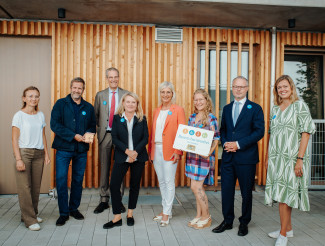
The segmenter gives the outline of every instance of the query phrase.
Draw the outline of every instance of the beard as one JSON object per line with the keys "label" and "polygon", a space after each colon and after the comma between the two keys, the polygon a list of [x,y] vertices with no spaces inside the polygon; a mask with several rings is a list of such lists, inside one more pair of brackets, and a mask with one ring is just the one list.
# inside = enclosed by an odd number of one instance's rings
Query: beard
{"label": "beard", "polygon": [[71,95],[72,99],[77,100],[81,98],[81,94],[75,93],[71,93]]}

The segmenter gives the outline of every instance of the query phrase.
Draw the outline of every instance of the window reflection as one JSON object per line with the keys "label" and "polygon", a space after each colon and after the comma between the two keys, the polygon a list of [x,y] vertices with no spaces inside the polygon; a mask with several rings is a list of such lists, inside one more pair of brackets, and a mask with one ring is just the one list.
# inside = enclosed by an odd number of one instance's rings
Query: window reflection
{"label": "window reflection", "polygon": [[324,113],[323,104],[324,100],[323,93],[323,55],[293,55],[285,54],[284,69],[284,73],[289,75],[293,80],[297,88],[298,94],[300,98],[306,102],[309,107],[311,114],[313,119],[324,119]]}

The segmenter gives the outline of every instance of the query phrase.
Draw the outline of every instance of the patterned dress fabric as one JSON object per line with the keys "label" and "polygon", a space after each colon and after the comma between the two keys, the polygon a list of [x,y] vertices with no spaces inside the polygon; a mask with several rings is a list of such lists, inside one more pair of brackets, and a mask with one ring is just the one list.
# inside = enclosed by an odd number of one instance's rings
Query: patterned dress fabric
{"label": "patterned dress fabric", "polygon": [[295,174],[294,169],[296,162],[300,144],[302,133],[306,132],[312,134],[316,131],[314,122],[312,120],[308,106],[302,101],[298,100],[290,105],[282,112],[279,106],[273,106],[270,116],[270,135],[268,155],[268,164],[267,177],[265,191],[265,203],[270,206],[275,202],[279,202],[284,203],[293,208],[297,208],[303,211],[309,211],[310,209],[308,194],[308,183],[310,163],[310,158],[309,149],[307,146],[303,161],[303,176],[298,178]]}
{"label": "patterned dress fabric", "polygon": [[[204,184],[210,185],[214,185],[215,159],[215,152],[212,153],[210,157],[206,159],[197,154],[187,152],[185,172],[186,176],[194,180],[198,181],[205,180]],[[191,126],[200,128],[212,131],[214,131],[214,135],[213,140],[220,140],[220,135],[218,126],[217,119],[211,112],[208,116],[210,125],[203,126],[200,121],[195,125],[195,120],[196,114],[192,114],[189,118],[188,125]]]}

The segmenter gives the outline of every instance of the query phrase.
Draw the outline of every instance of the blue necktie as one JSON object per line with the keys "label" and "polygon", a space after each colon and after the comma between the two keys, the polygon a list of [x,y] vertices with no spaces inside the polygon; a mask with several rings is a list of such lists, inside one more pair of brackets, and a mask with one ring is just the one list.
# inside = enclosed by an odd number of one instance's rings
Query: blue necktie
{"label": "blue necktie", "polygon": [[239,102],[235,102],[234,116],[233,121],[234,126],[235,126],[239,115],[239,105],[240,103]]}

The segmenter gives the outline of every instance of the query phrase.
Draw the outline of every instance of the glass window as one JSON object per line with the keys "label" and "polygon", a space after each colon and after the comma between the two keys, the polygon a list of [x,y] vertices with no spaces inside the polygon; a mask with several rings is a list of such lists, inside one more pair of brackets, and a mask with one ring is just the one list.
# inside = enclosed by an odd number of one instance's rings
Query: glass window
{"label": "glass window", "polygon": [[[219,119],[221,118],[222,112],[223,107],[227,104],[227,50],[220,50],[220,61],[218,61],[220,65],[219,90]],[[216,68],[217,64],[216,57],[216,50],[212,48],[209,52],[209,86],[208,91],[211,98],[215,108],[216,82]],[[200,67],[199,82],[200,88],[205,88],[205,49],[200,49]],[[231,82],[237,75],[238,67],[238,50],[231,50],[231,65],[230,77]],[[248,78],[248,68],[249,60],[248,51],[243,50],[241,56],[241,75]],[[232,93],[231,94],[231,101],[234,100]]]}
{"label": "glass window", "polygon": [[324,119],[324,109],[323,76],[323,63],[324,55],[286,54],[284,60],[284,73],[290,76],[293,80],[296,86],[299,97],[306,102],[309,107],[311,114],[313,119]]}

